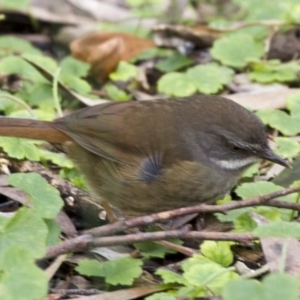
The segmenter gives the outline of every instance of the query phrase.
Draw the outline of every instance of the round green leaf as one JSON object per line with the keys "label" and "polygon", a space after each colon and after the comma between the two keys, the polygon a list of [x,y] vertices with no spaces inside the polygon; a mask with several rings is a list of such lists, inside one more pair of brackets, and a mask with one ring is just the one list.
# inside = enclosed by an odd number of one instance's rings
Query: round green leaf
{"label": "round green leaf", "polygon": [[300,143],[295,140],[288,138],[282,137],[278,137],[276,138],[275,139],[276,144],[277,142],[278,148],[274,150],[277,154],[286,158],[292,158],[296,156],[300,151]]}
{"label": "round green leaf", "polygon": [[219,293],[225,284],[238,276],[236,273],[227,270],[217,264],[212,263],[210,264],[206,264],[202,265],[198,264],[192,267],[183,274],[184,278],[188,281],[189,284],[194,286],[198,288],[202,287],[207,288],[215,293]]}
{"label": "round green leaf", "polygon": [[266,224],[261,225],[254,229],[253,234],[258,237],[281,237],[300,238],[300,224],[298,223],[283,221],[279,221],[277,222],[273,222]]}
{"label": "round green leaf", "polygon": [[248,63],[252,61],[257,60],[263,56],[264,52],[264,46],[262,42],[256,42],[252,36],[245,34],[237,33],[225,36],[215,41],[211,50],[211,55],[216,59],[220,61],[224,64],[230,66],[240,68],[246,67]]}
{"label": "round green leaf", "polygon": [[47,295],[48,285],[48,275],[38,267],[30,253],[25,249],[19,246],[14,246],[5,252],[1,248],[3,259],[0,264],[0,270],[1,274],[0,281],[0,299],[10,300],[23,299],[21,300],[43,299]]}
{"label": "round green leaf", "polygon": [[161,77],[158,82],[158,91],[167,95],[172,96],[183,97],[192,95],[196,92],[197,88],[195,85],[186,74],[176,72],[173,72],[166,74]]}
{"label": "round green leaf", "polygon": [[37,212],[44,218],[51,219],[55,218],[62,207],[63,206],[63,202],[58,191],[47,182],[40,174],[36,173],[25,173],[27,174],[19,173],[9,175],[8,182],[12,185],[19,188],[28,194],[29,198]]}
{"label": "round green leaf", "polygon": [[[2,229],[0,233],[0,246],[2,253],[11,247],[17,245],[26,249],[30,252],[33,257],[38,258],[42,257],[45,253],[46,248],[46,239],[48,232],[47,226],[39,215],[34,210],[26,208],[20,208],[17,212],[5,225]],[[0,262],[4,257],[0,255]]]}
{"label": "round green leaf", "polygon": [[203,65],[199,65],[195,67],[191,68],[187,71],[187,75],[194,83],[200,93],[207,94],[212,94],[216,93],[222,89],[224,85],[230,82],[234,73],[232,69],[218,65],[214,63]]}
{"label": "round green leaf", "polygon": [[109,76],[111,80],[116,81],[127,81],[131,79],[136,77],[138,72],[136,66],[124,61],[121,61],[118,66],[116,71],[110,74]]}
{"label": "round green leaf", "polygon": [[260,300],[264,300],[262,293],[262,287],[261,285],[258,281],[254,280],[237,279],[230,281],[225,287],[222,292],[223,299],[226,300],[245,300],[245,298],[250,299]]}

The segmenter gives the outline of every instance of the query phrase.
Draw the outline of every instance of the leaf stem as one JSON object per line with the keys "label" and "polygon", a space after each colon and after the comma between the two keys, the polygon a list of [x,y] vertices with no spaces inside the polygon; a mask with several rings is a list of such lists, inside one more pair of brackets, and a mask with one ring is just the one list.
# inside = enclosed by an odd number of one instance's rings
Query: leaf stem
{"label": "leaf stem", "polygon": [[59,116],[61,117],[63,116],[62,109],[61,109],[59,97],[58,92],[58,81],[61,70],[61,68],[57,68],[56,72],[54,73],[53,80],[53,85],[52,89],[54,104],[56,108],[56,110]]}
{"label": "leaf stem", "polygon": [[0,98],[7,98],[14,101],[15,102],[19,104],[25,108],[33,118],[37,119],[37,117],[33,112],[33,111],[30,106],[28,106],[26,102],[25,102],[21,99],[15,96],[7,94],[2,94],[1,93]]}

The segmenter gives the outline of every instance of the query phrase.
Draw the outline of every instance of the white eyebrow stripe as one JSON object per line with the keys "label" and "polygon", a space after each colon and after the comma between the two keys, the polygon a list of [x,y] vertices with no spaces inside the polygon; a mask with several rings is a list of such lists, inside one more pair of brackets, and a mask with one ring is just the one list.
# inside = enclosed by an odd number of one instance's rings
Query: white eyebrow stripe
{"label": "white eyebrow stripe", "polygon": [[253,163],[260,161],[261,160],[257,157],[254,156],[243,159],[237,159],[225,160],[211,159],[212,161],[220,167],[224,169],[233,170],[237,170],[245,167]]}

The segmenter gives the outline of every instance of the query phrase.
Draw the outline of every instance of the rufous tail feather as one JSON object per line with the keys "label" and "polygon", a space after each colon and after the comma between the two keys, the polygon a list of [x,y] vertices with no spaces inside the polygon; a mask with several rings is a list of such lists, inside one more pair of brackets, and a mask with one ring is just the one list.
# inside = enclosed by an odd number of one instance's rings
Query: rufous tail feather
{"label": "rufous tail feather", "polygon": [[15,137],[31,139],[40,140],[46,141],[52,143],[62,143],[70,140],[70,138],[65,134],[56,129],[52,126],[52,122],[27,119],[12,118],[2,117],[0,120],[0,136]]}

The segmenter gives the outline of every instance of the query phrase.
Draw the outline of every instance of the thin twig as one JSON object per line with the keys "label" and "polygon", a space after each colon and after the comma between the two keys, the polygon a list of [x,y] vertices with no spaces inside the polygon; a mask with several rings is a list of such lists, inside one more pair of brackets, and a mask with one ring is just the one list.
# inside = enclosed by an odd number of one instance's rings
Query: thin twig
{"label": "thin twig", "polygon": [[90,235],[86,234],[78,237],[67,240],[57,245],[52,246],[48,247],[47,253],[45,257],[46,259],[55,257],[59,255],[64,254],[71,252],[77,252],[84,251],[88,249],[88,245],[93,241],[93,237]]}
{"label": "thin twig", "polygon": [[291,210],[300,212],[300,204],[298,203],[293,203],[285,201],[275,200],[271,200],[261,205],[267,206],[281,208],[287,209],[291,209]]}
{"label": "thin twig", "polygon": [[229,203],[221,205],[214,205],[200,204],[195,206],[182,208],[177,209],[144,216],[126,220],[119,221],[114,223],[91,229],[83,232],[85,234],[91,234],[94,236],[106,236],[117,232],[126,230],[130,228],[148,225],[159,222],[163,222],[170,219],[180,216],[185,215],[202,212],[208,213],[209,212],[217,212],[226,214],[229,210],[254,206],[262,206],[260,205],[272,206],[291,209],[296,210],[300,212],[300,205],[295,203],[291,203],[283,201],[271,201],[272,199],[284,196],[293,193],[300,192],[300,187],[294,187],[285,189],[266,195],[260,196],[245,200],[241,201],[233,201]]}
{"label": "thin twig", "polygon": [[164,240],[174,238],[191,239],[232,241],[235,241],[243,243],[247,243],[257,238],[253,234],[249,233],[233,233],[211,232],[204,232],[192,231],[188,232],[185,230],[175,230],[171,231],[165,231],[145,233],[130,234],[123,236],[111,236],[98,238],[94,238],[90,235],[85,235],[69,240],[57,245],[49,247],[46,256],[43,258],[47,259],[52,258],[65,253],[72,252],[78,252],[86,250],[91,247],[102,247],[107,246],[118,245],[131,244],[144,241],[153,241]]}
{"label": "thin twig", "polygon": [[199,254],[199,251],[197,250],[180,245],[167,241],[162,240],[160,241],[156,241],[156,243],[165,247],[169,249],[171,249],[175,251],[183,254],[187,256],[193,256],[195,254]]}
{"label": "thin twig", "polygon": [[66,260],[67,256],[66,254],[62,254],[64,255],[59,255],[51,264],[45,271],[45,272],[47,275],[49,280],[51,279],[60,267],[65,260]]}
{"label": "thin twig", "polygon": [[[283,196],[300,191],[300,187],[294,187],[285,189],[266,195],[252,198],[247,200],[239,201],[235,201],[222,205],[210,205],[202,204],[192,207],[182,208],[174,210],[126,220],[119,221],[113,224],[106,225],[86,231],[80,236],[66,241],[60,244],[49,247],[45,258],[51,258],[61,254],[86,250],[90,247],[101,246],[108,246],[120,244],[131,244],[135,242],[148,241],[154,241],[175,238],[193,239],[216,240],[250,241],[256,238],[250,233],[230,233],[208,232],[188,232],[185,230],[179,230],[159,232],[131,234],[124,236],[107,236],[116,232],[144,225],[148,225],[157,222],[161,222],[178,216],[201,212],[214,212],[225,213],[230,210],[247,207],[261,205],[292,209],[300,211],[300,205],[295,203],[287,203],[289,202],[270,200]],[[103,236],[100,238],[94,238],[97,236]]]}
{"label": "thin twig", "polygon": [[153,241],[169,239],[173,238],[190,239],[213,240],[230,241],[234,241],[247,243],[257,238],[251,233],[234,233],[212,232],[204,232],[192,231],[188,232],[180,230],[172,230],[168,231],[150,232],[134,234],[130,234],[123,236],[112,236],[99,238],[95,238],[91,244],[92,247],[100,247],[124,244],[130,244],[145,241]]}

